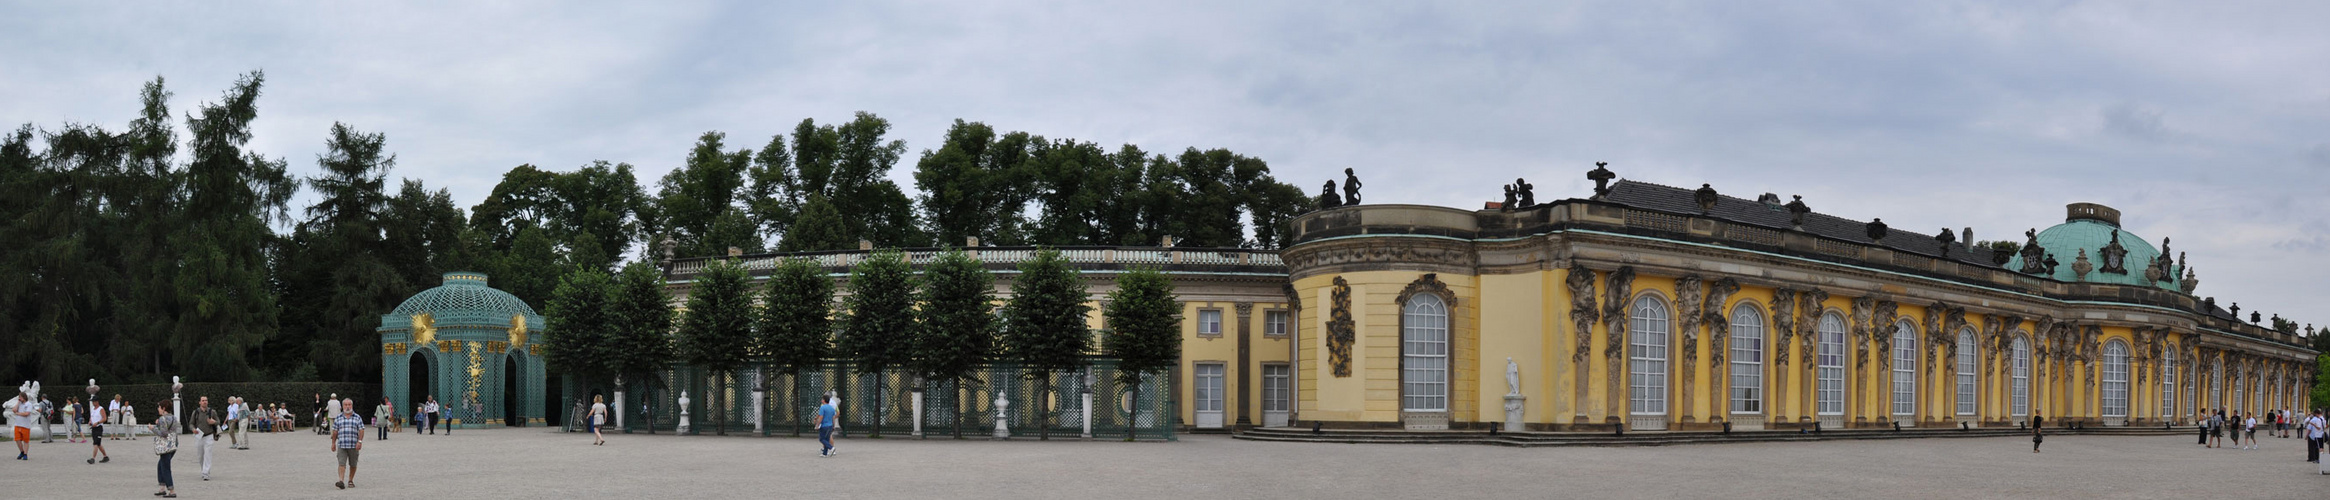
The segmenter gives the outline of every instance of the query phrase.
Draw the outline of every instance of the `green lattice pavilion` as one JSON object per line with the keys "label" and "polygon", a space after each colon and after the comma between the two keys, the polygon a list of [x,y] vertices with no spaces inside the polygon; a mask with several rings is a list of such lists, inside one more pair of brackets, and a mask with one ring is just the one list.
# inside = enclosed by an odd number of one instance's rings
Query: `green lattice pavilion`
{"label": "green lattice pavilion", "polygon": [[535,340],[546,324],[535,310],[511,294],[489,287],[486,274],[471,272],[444,273],[443,285],[419,292],[381,318],[382,388],[402,416],[410,416],[417,402],[432,396],[449,411],[448,424],[463,428],[543,423],[545,379],[541,347]]}

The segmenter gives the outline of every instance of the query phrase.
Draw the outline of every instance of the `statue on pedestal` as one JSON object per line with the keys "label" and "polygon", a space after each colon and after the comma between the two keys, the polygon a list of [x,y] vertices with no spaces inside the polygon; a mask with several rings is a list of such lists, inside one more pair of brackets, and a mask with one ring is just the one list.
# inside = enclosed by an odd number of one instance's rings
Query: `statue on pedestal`
{"label": "statue on pedestal", "polygon": [[1318,199],[1320,209],[1329,209],[1344,205],[1341,199],[1336,193],[1336,189],[1335,182],[1331,180],[1326,182]]}
{"label": "statue on pedestal", "polygon": [[1507,361],[1507,368],[1505,376],[1509,391],[1507,396],[1520,396],[1519,387],[1520,383],[1518,367],[1512,358],[1508,356]]}
{"label": "statue on pedestal", "polygon": [[1606,168],[1607,162],[1596,162],[1597,168],[1588,172],[1587,178],[1596,183],[1594,197],[1598,199],[1606,195],[1610,192],[1609,181],[1617,177],[1614,173]]}
{"label": "statue on pedestal", "polygon": [[691,423],[690,406],[691,399],[688,397],[687,392],[683,391],[677,401],[680,410],[677,432],[684,434],[689,432],[692,427]]}
{"label": "statue on pedestal", "polygon": [[1361,183],[1357,178],[1352,168],[1345,168],[1346,180],[1343,186],[1344,195],[1343,205],[1356,205],[1361,203],[1361,196],[1359,191],[1361,187]]}
{"label": "statue on pedestal", "polygon": [[1513,187],[1519,198],[1519,208],[1528,208],[1536,205],[1533,192],[1533,185],[1518,177]]}
{"label": "statue on pedestal", "polygon": [[997,439],[1007,439],[1009,436],[1007,410],[1010,403],[1007,398],[999,393],[994,403],[996,410],[995,425],[993,437]]}

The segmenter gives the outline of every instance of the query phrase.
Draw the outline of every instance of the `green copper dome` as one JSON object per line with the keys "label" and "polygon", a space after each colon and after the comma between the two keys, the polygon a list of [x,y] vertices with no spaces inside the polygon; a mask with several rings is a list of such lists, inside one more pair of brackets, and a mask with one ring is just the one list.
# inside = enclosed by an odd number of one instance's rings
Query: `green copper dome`
{"label": "green copper dome", "polygon": [[[382,329],[407,328],[416,314],[429,313],[436,327],[463,326],[480,326],[498,328],[508,328],[520,321],[537,328],[543,324],[535,310],[514,295],[487,286],[486,274],[473,272],[452,272],[443,274],[443,285],[418,292],[382,317]],[[524,320],[512,320],[522,316]]]}
{"label": "green copper dome", "polygon": [[[2085,202],[2070,205],[2071,216],[2066,222],[2037,233],[2035,242],[2058,263],[2050,278],[2060,281],[2154,286],[2170,290],[2181,290],[2175,283],[2181,276],[2182,269],[2172,265],[2163,281],[2150,281],[2145,271],[2161,254],[2143,238],[2118,227],[2118,211]],[[2082,279],[2076,269],[2078,258],[2084,252],[2092,268]],[[2019,271],[2023,269],[2025,258],[2019,253],[2007,262],[2006,269]],[[2119,250],[2125,252],[2117,266],[2107,261],[2115,242]]]}

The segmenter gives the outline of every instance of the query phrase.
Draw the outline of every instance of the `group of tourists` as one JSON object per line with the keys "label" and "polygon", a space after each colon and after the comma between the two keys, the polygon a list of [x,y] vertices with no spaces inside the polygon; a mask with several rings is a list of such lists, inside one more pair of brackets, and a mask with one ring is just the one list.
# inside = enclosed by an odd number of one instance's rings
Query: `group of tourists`
{"label": "group of tourists", "polygon": [[[2325,446],[2330,446],[2330,439],[2326,439],[2326,431],[2330,431],[2330,420],[2326,420],[2324,409],[2317,409],[2308,414],[2285,409],[2245,415],[2237,411],[2228,414],[2226,410],[2218,409],[2204,412],[2207,417],[2199,422],[2197,443],[2207,448],[2224,448],[2223,439],[2229,436],[2233,439],[2235,449],[2259,450],[2257,431],[2264,426],[2267,436],[2286,439],[2295,436],[2306,440],[2306,462],[2322,464],[2321,457]],[[2318,466],[2318,472],[2330,475],[2330,466]]]}

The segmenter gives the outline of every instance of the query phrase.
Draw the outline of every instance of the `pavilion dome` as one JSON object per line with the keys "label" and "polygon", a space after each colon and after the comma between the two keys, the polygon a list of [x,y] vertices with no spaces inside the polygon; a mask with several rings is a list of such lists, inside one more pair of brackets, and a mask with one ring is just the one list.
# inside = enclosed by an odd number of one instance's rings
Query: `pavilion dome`
{"label": "pavilion dome", "polygon": [[[2068,206],[2069,216],[2065,222],[2038,232],[2035,239],[2036,244],[2059,262],[2050,278],[2060,281],[2152,286],[2180,292],[2176,282],[2183,269],[2171,265],[2166,281],[2150,281],[2145,271],[2161,253],[2143,238],[2119,227],[2119,211],[2094,203],[2075,203]],[[2083,251],[2094,268],[2082,278],[2075,268],[2076,259]],[[2118,270],[2107,262],[2107,249],[2116,246],[2124,254]],[[2019,253],[2007,261],[2006,269],[2022,270],[2024,257]]]}
{"label": "pavilion dome", "polygon": [[514,325],[516,317],[522,317],[527,325],[542,325],[540,315],[522,300],[506,292],[489,287],[486,274],[473,272],[450,272],[444,274],[442,285],[416,293],[383,317],[383,328],[407,326],[415,315],[428,313],[439,327],[460,325],[506,328]]}

